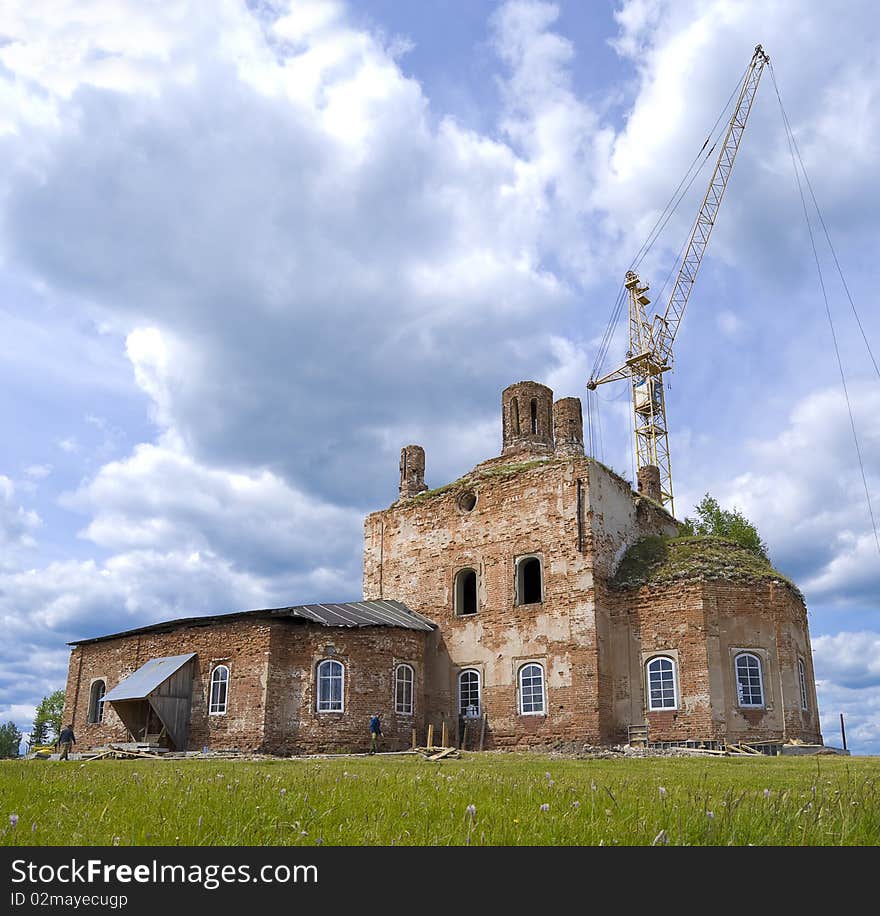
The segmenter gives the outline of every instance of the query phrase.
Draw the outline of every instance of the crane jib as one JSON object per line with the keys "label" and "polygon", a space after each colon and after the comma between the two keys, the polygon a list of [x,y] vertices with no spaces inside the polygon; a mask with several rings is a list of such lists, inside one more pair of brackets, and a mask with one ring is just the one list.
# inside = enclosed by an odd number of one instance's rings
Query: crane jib
{"label": "crane jib", "polygon": [[673,491],[662,374],[673,367],[673,344],[710,238],[764,67],[770,60],[761,45],[757,45],[744,77],[707,189],[693,225],[665,311],[647,319],[648,285],[642,284],[637,274],[629,270],[624,283],[629,298],[629,348],[626,362],[619,368],[598,379],[591,378],[587,387],[591,390],[605,383],[629,377],[632,388],[635,457],[640,492],[660,503],[674,513]]}

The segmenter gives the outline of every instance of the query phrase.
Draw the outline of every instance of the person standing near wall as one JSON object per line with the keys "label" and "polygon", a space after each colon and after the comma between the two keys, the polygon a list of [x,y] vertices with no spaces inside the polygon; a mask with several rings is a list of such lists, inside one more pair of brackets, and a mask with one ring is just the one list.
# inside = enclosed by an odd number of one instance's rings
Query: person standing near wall
{"label": "person standing near wall", "polygon": [[65,760],[69,759],[69,754],[72,745],[76,743],[75,737],[72,724],[63,727],[59,735],[58,743],[60,754],[60,760]]}
{"label": "person standing near wall", "polygon": [[374,754],[378,751],[378,740],[381,733],[380,713],[377,712],[371,717],[369,726],[371,741],[369,754]]}

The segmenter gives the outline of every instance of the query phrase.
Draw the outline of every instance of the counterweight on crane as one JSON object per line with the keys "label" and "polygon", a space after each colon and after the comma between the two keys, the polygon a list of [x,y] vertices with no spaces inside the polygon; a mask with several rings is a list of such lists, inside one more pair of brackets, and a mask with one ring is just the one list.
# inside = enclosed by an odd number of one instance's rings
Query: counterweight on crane
{"label": "counterweight on crane", "polygon": [[658,500],[674,514],[673,493],[664,388],[662,375],[673,367],[673,345],[721,203],[763,70],[770,59],[759,44],[755,49],[725,134],[709,185],[698,213],[664,315],[655,314],[649,321],[647,310],[650,300],[646,294],[649,288],[633,271],[627,272],[625,282],[629,306],[629,348],[626,361],[620,368],[599,378],[592,377],[586,385],[590,390],[609,382],[629,378],[632,390],[634,444],[639,491]]}

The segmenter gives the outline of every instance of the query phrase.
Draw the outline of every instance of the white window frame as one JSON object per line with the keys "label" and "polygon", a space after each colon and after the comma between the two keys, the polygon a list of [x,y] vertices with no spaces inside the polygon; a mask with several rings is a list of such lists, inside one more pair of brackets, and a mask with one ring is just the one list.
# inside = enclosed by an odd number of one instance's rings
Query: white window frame
{"label": "white window frame", "polygon": [[[520,666],[517,676],[518,692],[518,710],[520,715],[536,715],[545,716],[547,711],[546,679],[543,665],[537,662],[526,662]],[[540,674],[540,695],[541,709],[525,710],[525,691],[523,681],[526,670],[531,668],[536,668]]]}
{"label": "white window frame", "polygon": [[[89,704],[87,718],[87,724],[99,724],[103,722],[104,708],[104,697],[107,692],[106,678],[97,678],[90,684],[89,697]],[[98,684],[102,685],[101,695],[95,698],[95,689]]]}
{"label": "white window frame", "polygon": [[[479,611],[479,579],[477,571],[474,567],[463,567],[456,572],[454,578],[454,613],[456,617],[471,617],[476,616]],[[473,573],[474,577],[475,602],[474,607],[474,612],[466,614],[462,612],[463,600],[463,588],[464,590],[463,578],[466,573]]]}
{"label": "white window frame", "polygon": [[[738,652],[734,659],[734,671],[738,706],[741,708],[753,709],[766,708],[766,694],[763,679],[763,664],[762,660],[756,653],[748,651]],[[756,663],[758,674],[758,686],[760,690],[761,702],[757,703],[749,702],[744,702],[743,695],[742,686],[740,682],[739,665],[741,659],[751,659]]]}
{"label": "white window frame", "polygon": [[[675,659],[667,655],[656,655],[647,660],[645,664],[645,676],[647,703],[647,710],[652,711],[662,711],[677,710],[679,705],[679,698],[677,680],[677,667]],[[672,694],[673,705],[655,705],[651,684],[652,665],[667,661],[671,666]],[[663,671],[661,667],[661,690],[663,678]]]}
{"label": "white window frame", "polygon": [[802,657],[798,657],[798,670],[801,707],[802,711],[807,711],[809,707],[806,679],[805,663]]}
{"label": "white window frame", "polygon": [[[515,564],[515,595],[516,605],[526,607],[543,603],[545,595],[544,572],[544,567],[542,559],[538,554],[527,554],[516,558]],[[539,569],[539,583],[540,595],[538,601],[525,603],[523,599],[523,565],[527,562],[532,560],[537,561]]]}
{"label": "white window frame", "polygon": [[[394,708],[397,715],[410,716],[414,715],[415,672],[413,666],[407,663],[400,663],[395,667],[394,680]],[[404,700],[407,683],[406,679],[401,680],[401,674],[408,671],[409,679],[408,683],[409,691],[409,701],[408,708],[406,708],[406,703],[400,703],[400,697],[399,690],[402,684],[404,688]]]}
{"label": "white window frame", "polygon": [[[226,715],[228,710],[230,671],[228,666],[224,664],[218,664],[212,669],[209,686],[209,715]],[[223,701],[215,700],[215,685],[219,689],[221,685],[226,688],[223,692]]]}
{"label": "white window frame", "polygon": [[[478,718],[482,713],[482,679],[479,671],[474,668],[467,668],[460,671],[458,677],[458,703],[459,715],[464,715],[469,718]],[[469,703],[467,708],[463,708],[462,703],[462,683],[465,676],[473,674],[476,678],[477,703],[473,716],[468,716],[465,709],[470,708],[474,705]]]}
{"label": "white window frame", "polygon": [[[332,713],[344,713],[345,677],[345,665],[337,659],[322,659],[316,667],[316,712],[321,714]],[[322,701],[321,696],[322,669],[329,668],[334,665],[338,666],[340,671],[338,678],[340,682],[338,706],[327,707],[326,701]],[[337,679],[336,675],[326,675],[332,681]],[[336,701],[332,699],[332,688],[331,691],[331,698],[329,702],[335,704]]]}

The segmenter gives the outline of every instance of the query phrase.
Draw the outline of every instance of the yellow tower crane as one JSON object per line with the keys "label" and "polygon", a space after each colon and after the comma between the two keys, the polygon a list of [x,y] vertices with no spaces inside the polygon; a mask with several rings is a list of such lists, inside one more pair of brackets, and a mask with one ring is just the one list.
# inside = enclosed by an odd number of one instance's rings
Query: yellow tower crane
{"label": "yellow tower crane", "polygon": [[662,375],[673,367],[673,344],[700,266],[734,162],[763,70],[770,59],[759,44],[755,49],[725,134],[710,182],[697,216],[664,314],[648,318],[648,288],[632,270],[627,272],[624,284],[628,294],[629,318],[629,347],[626,360],[620,368],[599,378],[591,377],[586,385],[590,391],[606,383],[626,378],[630,380],[632,391],[634,441],[638,490],[656,499],[674,513],[672,480],[666,409]]}

